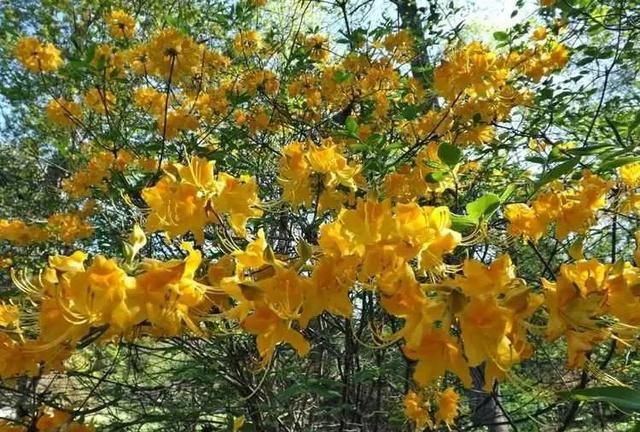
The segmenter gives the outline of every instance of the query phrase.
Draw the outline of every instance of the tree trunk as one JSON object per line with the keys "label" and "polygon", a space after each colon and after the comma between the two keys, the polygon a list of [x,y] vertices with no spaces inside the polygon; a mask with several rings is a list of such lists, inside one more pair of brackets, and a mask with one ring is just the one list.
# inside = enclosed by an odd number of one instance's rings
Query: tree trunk
{"label": "tree trunk", "polygon": [[497,382],[491,393],[487,393],[483,388],[485,383],[484,376],[484,365],[476,367],[470,369],[473,383],[473,388],[468,391],[468,397],[472,414],[471,420],[474,426],[486,426],[489,432],[508,432],[512,429],[509,426],[509,420],[500,406],[500,398]]}
{"label": "tree trunk", "polygon": [[401,22],[401,28],[408,30],[413,36],[415,43],[416,54],[411,62],[411,69],[413,77],[420,80],[427,88],[431,81],[430,77],[427,73],[427,68],[429,65],[429,61],[424,30],[422,23],[423,19],[419,11],[415,0],[391,0],[396,6]]}

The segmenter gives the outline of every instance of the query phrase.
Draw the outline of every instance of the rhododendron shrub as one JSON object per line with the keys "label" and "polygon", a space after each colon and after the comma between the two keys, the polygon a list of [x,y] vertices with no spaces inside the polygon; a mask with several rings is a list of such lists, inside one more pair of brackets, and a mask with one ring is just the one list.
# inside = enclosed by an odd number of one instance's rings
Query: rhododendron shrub
{"label": "rhododendron shrub", "polygon": [[[512,27],[486,33],[450,24],[465,15],[456,3],[419,8],[410,0],[391,0],[395,19],[373,1],[241,1],[233,2],[64,2],[15,2],[6,11],[1,95],[10,109],[3,126],[12,129],[0,143],[8,171],[1,170],[0,225],[0,405],[9,413],[0,423],[0,431],[185,430],[407,430],[538,427],[564,430],[583,421],[629,423],[633,402],[605,395],[633,386],[639,375],[633,370],[640,324],[640,276],[637,225],[640,158],[634,155],[639,116],[620,101],[630,102],[638,88],[620,78],[639,69],[632,52],[638,8],[549,1],[529,5],[537,12],[526,18],[511,13]],[[598,409],[563,399],[589,387],[606,387]]]}

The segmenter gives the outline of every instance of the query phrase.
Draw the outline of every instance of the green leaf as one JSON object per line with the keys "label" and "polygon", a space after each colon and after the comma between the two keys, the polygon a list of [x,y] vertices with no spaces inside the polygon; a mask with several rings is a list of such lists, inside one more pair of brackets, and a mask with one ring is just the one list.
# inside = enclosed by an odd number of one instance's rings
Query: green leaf
{"label": "green leaf", "polygon": [[576,156],[591,155],[601,153],[609,149],[614,147],[609,144],[599,144],[601,145],[586,146],[569,149],[566,150],[566,152]]}
{"label": "green leaf", "polygon": [[361,153],[366,151],[369,150],[369,145],[366,143],[356,143],[349,146],[349,148],[354,152]]}
{"label": "green leaf", "polygon": [[367,138],[366,143],[368,146],[376,148],[376,147],[380,147],[380,145],[384,142],[384,138],[382,135],[378,134],[373,134]]}
{"label": "green leaf", "polygon": [[536,185],[536,189],[538,189],[544,185],[557,179],[566,174],[570,172],[577,166],[580,161],[580,157],[575,157],[564,162],[558,165],[544,173],[541,176],[538,180]]}
{"label": "green leaf", "polygon": [[429,173],[425,176],[425,180],[430,183],[437,183],[442,181],[445,177],[445,173],[440,171],[439,171]]}
{"label": "green leaf", "polygon": [[559,393],[559,397],[588,402],[606,402],[623,411],[630,412],[640,412],[640,391],[635,390],[627,387],[619,386],[613,386],[609,387],[595,387],[586,389],[582,389]]}
{"label": "green leaf", "polygon": [[636,156],[628,156],[624,157],[616,158],[608,160],[601,163],[599,167],[599,172],[608,171],[628,164],[640,161],[640,157]]}
{"label": "green leaf", "polygon": [[466,209],[468,217],[475,221],[479,221],[481,219],[490,217],[498,208],[501,202],[501,198],[497,195],[493,193],[488,193],[484,195],[466,205]]}
{"label": "green leaf", "polygon": [[461,232],[470,231],[474,229],[477,225],[477,221],[475,221],[467,215],[460,215],[452,213],[451,216],[451,228],[456,231]]}
{"label": "green leaf", "polygon": [[576,65],[579,66],[583,66],[593,62],[595,60],[594,57],[587,56],[580,60],[576,62]]}
{"label": "green leaf", "polygon": [[516,188],[515,184],[510,184],[510,185],[506,187],[502,194],[500,196],[500,202],[503,203],[508,199],[515,190]]}
{"label": "green leaf", "polygon": [[85,55],[84,63],[88,65],[89,64],[90,64],[93,59],[95,55],[96,48],[96,44],[90,44],[87,49]]}
{"label": "green leaf", "polygon": [[553,97],[554,92],[552,88],[547,87],[543,89],[542,89],[539,94],[542,99],[549,99]]}
{"label": "green leaf", "polygon": [[335,72],[334,77],[333,77],[335,82],[340,83],[344,82],[350,79],[353,75],[352,73],[346,71],[340,70],[339,70]]}
{"label": "green leaf", "polygon": [[530,162],[538,164],[544,164],[546,161],[546,159],[540,156],[529,156],[524,159]]}
{"label": "green leaf", "polygon": [[421,110],[420,106],[416,105],[408,105],[402,109],[401,114],[402,118],[406,120],[413,120],[417,118]]}
{"label": "green leaf", "polygon": [[505,41],[508,39],[508,35],[506,32],[500,31],[496,31],[498,32],[494,32],[493,35],[494,39],[498,41]]}
{"label": "green leaf", "polygon": [[345,126],[346,130],[352,135],[357,135],[358,127],[358,125],[355,119],[351,116],[350,116],[346,118]]}
{"label": "green leaf", "polygon": [[442,143],[438,148],[438,155],[439,159],[447,165],[451,167],[457,165],[460,161],[462,156],[462,152],[458,147],[448,143]]}

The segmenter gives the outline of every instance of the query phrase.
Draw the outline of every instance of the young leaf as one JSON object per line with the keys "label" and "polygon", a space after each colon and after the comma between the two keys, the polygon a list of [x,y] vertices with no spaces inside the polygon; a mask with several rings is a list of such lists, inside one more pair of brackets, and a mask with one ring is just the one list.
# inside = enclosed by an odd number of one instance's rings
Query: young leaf
{"label": "young leaf", "polygon": [[564,398],[588,402],[606,402],[623,411],[632,412],[640,412],[640,391],[621,386],[613,386],[609,387],[596,387],[565,392],[558,394]]}
{"label": "young leaf", "polygon": [[608,171],[628,164],[640,161],[640,157],[636,156],[628,156],[624,157],[616,158],[608,160],[601,163],[599,167],[599,171],[602,172]]}
{"label": "young leaf", "polygon": [[447,165],[451,167],[457,165],[460,161],[462,156],[462,152],[458,147],[448,143],[442,143],[438,148],[438,155],[439,159]]}
{"label": "young leaf", "polygon": [[508,35],[506,32],[500,31],[496,31],[498,32],[494,32],[493,35],[494,39],[498,41],[505,41],[508,39]]}
{"label": "young leaf", "polygon": [[476,226],[477,222],[470,217],[466,215],[460,215],[451,213],[451,228],[456,231],[461,232],[469,231],[473,230]]}
{"label": "young leaf", "polygon": [[536,189],[538,189],[544,185],[557,179],[566,174],[570,172],[577,166],[580,161],[580,157],[575,157],[564,162],[558,165],[546,172],[542,174],[538,181],[536,185]]}
{"label": "young leaf", "polygon": [[352,135],[357,135],[358,127],[358,125],[355,119],[351,116],[350,116],[346,119],[345,126],[346,130]]}
{"label": "young leaf", "polygon": [[482,218],[488,218],[496,211],[502,201],[499,196],[493,193],[488,193],[484,195],[466,205],[466,209],[468,217],[475,221],[478,221]]}
{"label": "young leaf", "polygon": [[436,171],[438,172],[433,172],[429,173],[425,176],[425,180],[430,183],[437,183],[441,181],[445,178],[445,173],[440,171]]}

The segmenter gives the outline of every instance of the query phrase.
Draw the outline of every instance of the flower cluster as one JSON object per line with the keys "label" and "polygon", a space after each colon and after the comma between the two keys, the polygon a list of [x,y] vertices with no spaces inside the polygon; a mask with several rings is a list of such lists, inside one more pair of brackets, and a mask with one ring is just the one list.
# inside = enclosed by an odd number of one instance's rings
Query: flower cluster
{"label": "flower cluster", "polygon": [[135,30],[135,19],[122,9],[111,11],[105,18],[105,19],[109,27],[109,31],[114,38],[132,38]]}
{"label": "flower cluster", "polygon": [[554,340],[562,336],[566,338],[568,350],[567,366],[571,368],[582,367],[587,359],[587,354],[598,344],[612,337],[621,340],[634,339],[634,330],[640,323],[640,298],[637,287],[640,282],[640,269],[628,263],[606,264],[594,259],[587,260],[582,259],[573,263],[562,265],[554,281],[543,280],[547,309],[550,316],[546,332],[549,339]]}
{"label": "flower cluster", "polygon": [[107,181],[110,177],[112,172],[124,172],[128,169],[135,169],[148,172],[157,170],[158,162],[154,159],[141,157],[137,157],[127,150],[120,150],[115,153],[102,150],[94,153],[86,165],[62,181],[62,190],[72,197],[77,199],[84,198],[91,196],[92,189],[105,191],[107,188]]}
{"label": "flower cluster", "polygon": [[46,224],[28,224],[21,220],[15,220],[0,219],[0,240],[6,240],[18,246],[23,246],[53,240],[57,240],[67,244],[71,244],[78,240],[90,237],[93,233],[93,229],[86,219],[90,215],[90,211],[83,210],[73,213],[61,213],[53,214],[48,217]]}
{"label": "flower cluster", "polygon": [[237,178],[223,172],[214,175],[214,163],[203,158],[193,157],[187,165],[173,164],[165,171],[165,175],[152,187],[145,188],[141,195],[151,210],[147,222],[147,229],[151,231],[163,230],[173,237],[191,232],[199,243],[204,242],[204,227],[208,224],[223,224],[223,216],[227,215],[231,226],[236,233],[244,236],[247,220],[261,216],[260,201],[257,195],[257,184],[254,178],[244,175]]}
{"label": "flower cluster", "polygon": [[292,142],[282,149],[282,155],[278,180],[283,189],[283,199],[294,206],[303,206],[310,207],[315,197],[319,203],[319,210],[328,209],[339,209],[349,197],[349,192],[357,189],[357,176],[361,168],[356,164],[348,162],[338,145],[330,139],[326,139],[318,146],[311,143]]}
{"label": "flower cluster", "polygon": [[[183,243],[182,247],[187,253],[185,260],[160,261],[147,258],[139,263],[134,276],[127,272],[124,265],[113,259],[98,254],[87,266],[87,255],[79,250],[68,256],[51,256],[47,267],[37,277],[29,278],[16,272],[12,273],[14,282],[37,306],[38,336],[33,338],[15,338],[16,331],[0,332],[0,377],[24,375],[34,376],[46,371],[63,369],[63,363],[82,339],[95,336],[105,341],[134,335],[149,334],[157,336],[177,336],[187,328],[195,333],[200,333],[199,321],[207,314],[213,304],[210,298],[210,287],[197,280],[196,273],[201,263],[201,254],[188,243]],[[0,307],[0,325],[8,330],[20,329],[17,309],[11,305]],[[147,239],[142,235],[134,238],[131,248],[135,252],[145,245]]]}
{"label": "flower cluster", "polygon": [[413,391],[409,391],[406,395],[404,401],[404,414],[413,421],[417,430],[423,430],[427,427],[431,429],[437,428],[442,422],[449,427],[453,425],[454,421],[458,414],[459,408],[459,396],[454,389],[449,387],[443,391],[437,393],[432,397],[437,404],[437,409],[433,414],[430,402],[421,395]]}
{"label": "flower cluster", "polygon": [[15,49],[16,56],[23,66],[32,72],[52,72],[57,70],[63,63],[60,50],[50,43],[43,43],[34,37],[23,37],[17,43]]}
{"label": "flower cluster", "polygon": [[39,225],[30,225],[21,220],[15,220],[0,219],[0,239],[6,240],[19,246],[42,242],[47,240],[48,236],[47,230]]}
{"label": "flower cluster", "polygon": [[562,239],[572,232],[580,234],[584,234],[595,221],[596,212],[606,206],[606,197],[613,183],[593,174],[589,171],[585,170],[579,182],[574,188],[564,189],[561,183],[556,182],[550,185],[547,191],[539,194],[530,206],[523,203],[511,204],[505,207],[505,216],[509,222],[508,231],[512,236],[521,236],[536,242],[546,233],[548,226],[555,223],[556,229],[556,238]]}

